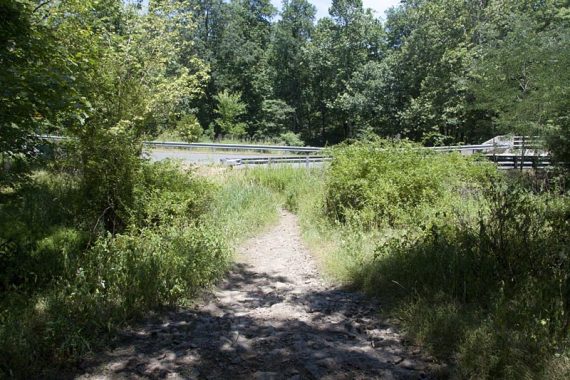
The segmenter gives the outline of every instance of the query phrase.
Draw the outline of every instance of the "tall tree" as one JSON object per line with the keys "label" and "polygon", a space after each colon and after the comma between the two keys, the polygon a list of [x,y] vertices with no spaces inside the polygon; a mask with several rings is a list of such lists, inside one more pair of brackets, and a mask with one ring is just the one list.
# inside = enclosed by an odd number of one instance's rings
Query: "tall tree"
{"label": "tall tree", "polygon": [[[281,19],[275,24],[269,51],[270,74],[272,81],[274,97],[281,100],[294,109],[294,117],[291,124],[286,126],[290,131],[299,132],[308,128],[308,93],[307,89],[310,82],[309,73],[305,64],[306,52],[304,48],[311,38],[313,32],[316,8],[306,0],[284,0],[282,6]],[[270,111],[266,117],[274,117]]]}
{"label": "tall tree", "polygon": [[193,68],[180,64],[181,32],[190,26],[180,10],[180,6],[187,5],[176,0],[150,2],[148,11],[143,12],[118,0],[71,0],[46,4],[42,9],[43,15],[38,22],[53,33],[63,56],[68,64],[66,73],[73,85],[74,96],[67,100],[68,107],[57,113],[51,121],[60,132],[69,135],[78,141],[78,160],[72,163],[80,173],[84,192],[85,212],[100,222],[96,225],[112,232],[120,231],[129,215],[129,209],[133,201],[133,189],[140,166],[140,140],[143,135],[162,125],[175,124],[176,120],[187,112],[187,104],[202,93],[202,85],[208,76],[200,60],[193,60]]}
{"label": "tall tree", "polygon": [[250,121],[248,133],[252,134],[258,126],[262,109],[263,100],[271,94],[266,51],[270,40],[271,28],[271,20],[276,11],[269,0],[232,0],[225,9],[227,13],[224,30],[216,55],[217,67],[213,68],[213,77],[216,82],[214,87],[219,91],[225,89],[242,94],[242,100],[247,104],[247,116]]}
{"label": "tall tree", "polygon": [[348,90],[350,81],[355,73],[369,61],[378,61],[382,59],[385,51],[384,44],[384,35],[382,25],[373,15],[371,10],[364,9],[360,0],[339,0],[333,2],[330,11],[332,18],[319,21],[315,35],[308,46],[310,66],[313,79],[312,89],[314,101],[313,110],[313,120],[316,124],[320,124],[321,142],[337,142],[345,138],[355,136],[357,119],[347,107],[344,98]]}
{"label": "tall tree", "polygon": [[568,136],[570,100],[570,74],[567,69],[570,65],[570,5],[564,1],[543,2],[507,0],[491,4],[487,10],[487,21],[481,25],[483,41],[477,52],[476,68],[473,84],[479,102],[493,112],[498,130],[528,135],[547,135]]}
{"label": "tall tree", "polygon": [[473,95],[468,86],[468,80],[472,66],[474,48],[480,41],[477,26],[484,14],[485,2],[466,2],[459,0],[418,1],[406,1],[401,7],[390,11],[386,25],[388,39],[391,48],[392,96],[398,101],[395,105],[391,100],[385,108],[391,114],[388,118],[393,125],[390,129],[400,131],[404,136],[431,143],[441,140],[445,141],[488,138],[491,132],[489,115],[472,104]]}

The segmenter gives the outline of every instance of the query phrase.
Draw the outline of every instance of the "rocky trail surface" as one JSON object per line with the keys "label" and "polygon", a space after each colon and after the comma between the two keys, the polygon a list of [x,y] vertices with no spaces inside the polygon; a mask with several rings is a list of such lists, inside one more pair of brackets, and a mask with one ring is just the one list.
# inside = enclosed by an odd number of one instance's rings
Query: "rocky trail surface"
{"label": "rocky trail surface", "polygon": [[136,379],[140,378],[193,379],[410,379],[434,378],[420,352],[402,345],[400,336],[393,327],[378,320],[379,305],[361,295],[330,286],[323,282],[311,257],[302,244],[296,217],[288,212],[282,212],[280,222],[269,231],[247,242],[240,250],[237,263],[227,277],[200,306],[165,314],[148,320],[124,333],[117,348],[84,364],[81,379]]}

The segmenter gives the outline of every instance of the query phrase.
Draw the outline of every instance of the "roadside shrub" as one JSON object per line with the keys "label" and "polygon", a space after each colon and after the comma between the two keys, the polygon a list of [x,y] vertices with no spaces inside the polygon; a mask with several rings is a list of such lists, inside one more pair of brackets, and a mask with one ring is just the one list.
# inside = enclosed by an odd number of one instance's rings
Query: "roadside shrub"
{"label": "roadside shrub", "polygon": [[412,220],[423,220],[425,213],[433,211],[437,203],[439,212],[447,210],[454,202],[449,198],[457,198],[478,191],[481,185],[479,180],[491,175],[494,169],[487,163],[481,162],[455,154],[443,155],[403,142],[380,141],[359,142],[331,150],[334,158],[329,170],[326,182],[325,213],[333,220],[344,222],[355,222],[362,226],[393,226],[403,224]]}
{"label": "roadside shrub", "polygon": [[176,131],[183,141],[190,143],[197,142],[202,136],[204,132],[195,115],[184,115],[177,123],[176,127]]}
{"label": "roadside shrub", "polygon": [[285,132],[287,133],[283,133],[280,135],[280,139],[284,144],[288,146],[304,146],[305,144],[302,139],[301,139],[299,134],[296,134],[292,132]]}
{"label": "roadside shrub", "polygon": [[135,135],[133,122],[122,121],[110,129],[92,127],[88,129],[80,136],[76,154],[78,157],[71,156],[70,159],[79,159],[81,171],[82,204],[81,208],[92,229],[100,233],[103,232],[120,233],[127,227],[130,209],[132,211],[135,200],[134,190],[140,176],[141,162],[140,153],[143,145]]}
{"label": "roadside shrub", "polygon": [[137,233],[118,235],[113,238],[99,239],[86,257],[87,261],[82,264],[79,282],[93,286],[90,290],[120,305],[123,312],[127,316],[134,311],[144,310],[163,305],[173,305],[182,299],[189,297],[198,289],[209,284],[224,272],[228,261],[229,249],[218,233],[204,226],[194,227],[169,226],[157,229],[144,229]]}
{"label": "roadside shrub", "polygon": [[86,235],[77,229],[75,225],[80,224],[80,219],[75,217],[79,195],[78,181],[65,174],[53,175],[45,171],[40,171],[33,174],[30,180],[10,192],[2,194],[0,200],[0,291],[16,288],[32,289],[45,286],[55,278],[61,277],[68,256],[75,254],[76,249],[83,250],[86,245]]}
{"label": "roadside shrub", "polygon": [[300,202],[298,211],[305,236],[323,259],[328,271],[336,279],[381,297],[384,311],[401,322],[401,327],[410,339],[426,348],[437,358],[452,364],[451,370],[453,378],[503,378],[507,379],[564,378],[568,371],[570,333],[570,200],[559,180],[547,174],[500,173],[488,163],[452,154],[429,153],[407,143],[376,142],[358,143],[333,149],[334,160],[326,172],[322,185],[313,187],[323,195],[302,195],[311,202]]}
{"label": "roadside shrub", "polygon": [[183,173],[178,165],[170,160],[151,164],[143,164],[140,182],[136,188],[136,204],[131,214],[134,218],[133,224],[140,227],[156,226],[173,223],[195,221],[202,215],[208,212],[212,204],[214,195],[218,190],[214,184],[196,176],[189,172]]}
{"label": "roadside shrub", "polygon": [[[229,240],[220,232],[226,226],[212,222],[211,210],[216,209],[218,187],[171,163],[148,164],[142,165],[133,185],[131,205],[123,209],[125,226],[121,232],[98,234],[91,223],[76,222],[90,216],[77,215],[83,202],[76,195],[81,193],[80,181],[67,181],[67,176],[44,172],[36,175],[30,185],[3,199],[1,225],[11,227],[0,231],[2,260],[0,306],[0,377],[48,377],[57,375],[64,366],[85,353],[102,345],[123,325],[147,310],[179,304],[221,276],[226,269],[231,255]],[[238,214],[242,204],[236,204]]]}
{"label": "roadside shrub", "polygon": [[[427,347],[438,357],[445,360],[458,356],[458,377],[466,378],[537,378],[554,353],[567,351],[569,339],[570,262],[569,258],[570,238],[570,202],[567,197],[554,194],[536,194],[526,189],[516,179],[490,179],[480,193],[478,202],[470,206],[456,204],[455,211],[447,214],[440,213],[436,220],[417,219],[418,228],[408,228],[377,243],[372,255],[355,254],[360,263],[352,268],[352,280],[371,293],[377,294],[390,303],[410,337]],[[348,243],[344,243],[343,250],[355,249]],[[390,228],[383,228],[383,234],[390,234]]]}

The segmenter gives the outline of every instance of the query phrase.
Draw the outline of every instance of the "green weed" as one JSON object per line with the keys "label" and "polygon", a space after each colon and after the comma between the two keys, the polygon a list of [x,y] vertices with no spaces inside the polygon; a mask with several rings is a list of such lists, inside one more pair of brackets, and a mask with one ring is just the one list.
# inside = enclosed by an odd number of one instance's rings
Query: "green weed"
{"label": "green weed", "polygon": [[102,234],[91,215],[81,215],[81,183],[71,175],[52,172],[37,172],[29,184],[10,193],[3,193],[0,222],[0,259],[2,264],[0,272],[0,377],[55,376],[87,352],[103,347],[120,327],[152,309],[183,304],[200,289],[211,284],[223,275],[231,260],[233,245],[275,219],[278,206],[274,195],[240,176],[232,176],[217,184],[184,171],[172,162],[142,165],[133,189],[131,206],[123,209],[123,219],[127,222],[122,232]]}
{"label": "green weed", "polygon": [[[384,142],[379,143],[359,143],[333,150],[334,159],[330,167],[319,175],[309,175],[303,170],[289,173],[285,170],[265,171],[261,168],[255,175],[257,183],[278,192],[285,200],[292,193],[305,239],[324,264],[327,272],[337,280],[381,297],[384,311],[399,320],[408,337],[427,348],[435,357],[453,364],[452,376],[459,378],[563,378],[568,372],[570,273],[569,249],[570,245],[570,199],[556,187],[538,185],[532,177],[516,175],[503,176],[487,163],[457,155],[434,154],[409,146]],[[289,183],[296,183],[297,193],[290,192]]]}

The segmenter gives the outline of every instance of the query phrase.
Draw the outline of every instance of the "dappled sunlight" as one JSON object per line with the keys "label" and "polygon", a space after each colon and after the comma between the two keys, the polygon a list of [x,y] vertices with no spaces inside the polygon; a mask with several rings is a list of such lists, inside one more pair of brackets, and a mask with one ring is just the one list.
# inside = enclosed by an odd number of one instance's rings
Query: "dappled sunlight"
{"label": "dappled sunlight", "polygon": [[404,345],[395,327],[378,317],[379,303],[362,295],[323,283],[310,257],[299,242],[296,220],[290,213],[283,213],[279,224],[263,235],[247,242],[241,249],[240,260],[216,289],[203,296],[203,303],[189,310],[172,311],[154,319],[149,319],[124,333],[117,348],[83,365],[86,374],[79,377],[85,379],[100,375],[129,378],[139,376],[154,378],[169,377],[214,378],[321,379],[386,378],[427,379],[436,367],[418,350]]}

